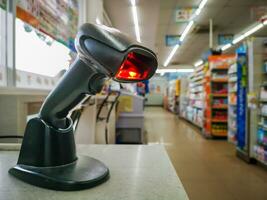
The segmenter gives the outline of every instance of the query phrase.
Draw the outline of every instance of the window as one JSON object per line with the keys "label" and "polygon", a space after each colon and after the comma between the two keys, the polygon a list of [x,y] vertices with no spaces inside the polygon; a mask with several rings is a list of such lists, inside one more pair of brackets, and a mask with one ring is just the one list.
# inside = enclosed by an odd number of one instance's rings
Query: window
{"label": "window", "polygon": [[69,55],[70,51],[69,48],[47,36],[39,31],[35,29],[23,22],[19,19],[16,19],[16,69],[19,70],[33,73],[48,76],[54,77],[63,69],[67,69],[69,65],[70,56]]}
{"label": "window", "polygon": [[6,9],[7,7],[6,0],[0,0],[0,86],[6,86],[6,38],[7,22],[6,24],[7,14]]}

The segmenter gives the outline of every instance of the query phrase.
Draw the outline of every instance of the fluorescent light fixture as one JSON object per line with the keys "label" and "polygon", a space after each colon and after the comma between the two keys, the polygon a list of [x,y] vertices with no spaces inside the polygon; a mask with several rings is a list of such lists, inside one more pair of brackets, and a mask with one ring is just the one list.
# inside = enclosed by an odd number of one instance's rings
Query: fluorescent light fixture
{"label": "fluorescent light fixture", "polygon": [[189,73],[194,71],[194,69],[159,69],[155,72],[158,73],[162,74],[165,73],[173,73],[177,72],[184,73]]}
{"label": "fluorescent light fixture", "polygon": [[188,25],[187,25],[180,38],[181,43],[182,42],[190,30],[194,22],[195,21],[191,20]]}
{"label": "fluorescent light fixture", "polygon": [[136,4],[135,0],[131,0],[132,7],[132,11],[134,23],[135,30],[136,40],[139,42],[141,42],[140,33],[139,25],[138,21],[138,17],[137,12]]}
{"label": "fluorescent light fixture", "polygon": [[208,0],[202,0],[201,3],[200,3],[198,8],[197,9],[195,14],[198,15],[199,15],[201,11],[206,4]]}
{"label": "fluorescent light fixture", "polygon": [[[191,20],[188,25],[187,25],[180,38],[180,42],[182,42],[183,41],[190,30],[194,23],[194,22],[195,21]],[[169,63],[173,56],[177,50],[179,46],[180,45],[176,45],[173,49],[168,57],[164,63],[163,66],[166,67]],[[198,15],[202,12],[201,11],[206,4],[208,0],[202,0],[199,5],[197,11],[196,9],[195,16],[193,18],[197,15]],[[136,0],[130,0],[133,1],[132,3],[133,6],[133,3],[135,3],[135,1]]]}
{"label": "fluorescent light fixture", "polygon": [[136,6],[136,1],[134,0],[130,0],[130,1],[132,5],[132,6]]}
{"label": "fluorescent light fixture", "polygon": [[257,23],[256,25],[251,28],[246,32],[242,34],[239,34],[238,36],[233,39],[232,43],[229,43],[225,45],[220,48],[223,52],[224,51],[228,49],[234,45],[241,41],[247,37],[251,35],[259,30],[265,26],[263,25],[267,25],[267,20],[264,21],[260,23]]}
{"label": "fluorescent light fixture", "polygon": [[193,64],[195,65],[193,66],[197,67],[203,64],[204,63],[203,60],[199,60]]}
{"label": "fluorescent light fixture", "polygon": [[260,29],[264,26],[262,23],[259,24],[249,30],[245,33],[244,34],[245,37],[247,37],[252,34],[259,30]]}
{"label": "fluorescent light fixture", "polygon": [[231,43],[235,44],[239,42],[245,38],[245,35],[241,35],[237,37],[233,40],[233,42]]}
{"label": "fluorescent light fixture", "polygon": [[99,18],[97,16],[96,21],[96,22],[99,26],[100,25],[102,24]]}
{"label": "fluorescent light fixture", "polygon": [[179,47],[179,44],[176,44],[174,48],[172,50],[168,57],[164,63],[164,65],[162,66],[166,67],[169,63],[172,58]]}
{"label": "fluorescent light fixture", "polygon": [[221,47],[221,50],[224,51],[230,48],[232,45],[233,44],[229,43]]}
{"label": "fluorescent light fixture", "polygon": [[260,29],[265,25],[261,23],[259,24],[258,24],[243,34],[240,35],[234,39],[232,43],[235,44],[236,44],[244,39],[254,33]]}

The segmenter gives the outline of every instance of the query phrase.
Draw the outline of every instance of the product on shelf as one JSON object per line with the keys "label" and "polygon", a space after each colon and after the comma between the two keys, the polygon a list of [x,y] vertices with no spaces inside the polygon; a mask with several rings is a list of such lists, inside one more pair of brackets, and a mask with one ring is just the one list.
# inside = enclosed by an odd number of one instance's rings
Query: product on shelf
{"label": "product on shelf", "polygon": [[164,106],[170,111],[176,114],[178,114],[180,109],[179,108],[179,104],[180,86],[180,81],[178,78],[177,80],[173,80],[169,82],[167,90],[166,99],[165,101],[167,105]]}
{"label": "product on shelf", "polygon": [[213,124],[212,127],[212,131],[213,133],[218,135],[223,134],[225,134],[227,131],[227,126],[224,124]]}
{"label": "product on shelf", "polygon": [[236,106],[237,101],[237,97],[236,93],[230,93],[229,96],[229,104],[234,106],[235,104]]}
{"label": "product on shelf", "polygon": [[180,81],[180,88],[179,103],[180,101],[179,106],[179,116],[183,118],[186,118],[187,111],[186,109],[189,103],[188,90],[189,90],[188,86],[189,87],[188,79],[186,78],[181,78]]}
{"label": "product on shelf", "polygon": [[263,66],[263,73],[267,73],[267,60],[265,60]]}
{"label": "product on shelf", "polygon": [[260,100],[266,100],[267,102],[267,85],[263,85],[260,90]]}
{"label": "product on shelf", "polygon": [[214,98],[213,101],[213,106],[212,104],[213,108],[221,108],[219,107],[223,108],[227,108],[228,101],[227,98]]}
{"label": "product on shelf", "polygon": [[237,79],[238,81],[237,72],[237,66],[236,62],[229,67],[228,74],[228,104],[229,102],[228,109],[228,141],[235,144],[236,142],[236,134],[237,130],[236,117],[237,96]]}
{"label": "product on shelf", "polygon": [[256,145],[255,144],[253,149],[254,155],[254,157],[259,161],[266,165],[267,165],[267,149],[262,146]]}

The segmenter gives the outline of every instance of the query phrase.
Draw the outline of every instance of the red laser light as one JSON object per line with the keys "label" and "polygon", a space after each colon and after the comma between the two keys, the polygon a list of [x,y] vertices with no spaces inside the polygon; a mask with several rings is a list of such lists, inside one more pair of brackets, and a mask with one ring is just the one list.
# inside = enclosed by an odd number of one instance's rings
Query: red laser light
{"label": "red laser light", "polygon": [[130,53],[129,53],[124,61],[120,67],[119,70],[115,76],[115,79],[119,80],[130,81],[139,81],[148,79],[151,73],[152,68],[149,65],[149,58],[143,55],[136,53],[132,52]]}

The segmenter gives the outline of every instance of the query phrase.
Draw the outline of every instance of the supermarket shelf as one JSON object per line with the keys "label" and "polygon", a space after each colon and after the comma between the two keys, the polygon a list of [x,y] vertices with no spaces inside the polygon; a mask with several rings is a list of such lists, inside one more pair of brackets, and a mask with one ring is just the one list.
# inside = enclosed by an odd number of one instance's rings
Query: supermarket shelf
{"label": "supermarket shelf", "polygon": [[[236,103],[233,103],[233,97],[234,95],[236,99],[237,88],[235,90],[238,79],[237,74],[237,65],[236,63],[231,65],[228,71],[228,96],[229,101],[228,104],[228,109],[233,110],[233,106],[236,106]],[[236,136],[237,132],[237,123],[236,125],[237,119],[237,115],[233,113],[233,111],[229,112],[228,113],[228,123],[229,121],[228,128],[228,132],[227,137],[228,135],[228,141],[233,144],[236,144],[237,142]]]}
{"label": "supermarket shelf", "polygon": [[267,99],[263,98],[259,100],[259,101],[263,103],[267,103]]}
{"label": "supermarket shelf", "polygon": [[201,106],[193,105],[194,108],[203,109],[203,106]]}
{"label": "supermarket shelf", "polygon": [[258,142],[257,141],[257,145],[263,147],[265,150],[267,148],[267,144],[262,143]]}
{"label": "supermarket shelf", "polygon": [[212,68],[210,69],[212,70],[228,70],[229,68],[228,64],[227,66],[221,65],[223,66],[219,66]]}
{"label": "supermarket shelf", "polygon": [[189,100],[202,101],[204,99],[202,98],[201,98],[197,97],[199,98],[189,97]]}
{"label": "supermarket shelf", "polygon": [[235,103],[231,103],[228,105],[233,106],[237,106],[237,104]]}
{"label": "supermarket shelf", "polygon": [[258,123],[258,127],[259,126],[265,130],[266,132],[267,130],[267,126],[264,125],[260,123]]}
{"label": "supermarket shelf", "polygon": [[204,71],[199,71],[197,72],[196,70],[195,76],[197,77],[201,75],[204,76],[205,75]]}
{"label": "supermarket shelf", "polygon": [[212,130],[212,136],[226,137],[227,137],[228,134],[227,131],[216,132],[218,131],[214,132]]}
{"label": "supermarket shelf", "polygon": [[196,72],[199,72],[203,70],[204,69],[204,65],[201,66],[196,69]]}
{"label": "supermarket shelf", "polygon": [[238,116],[236,115],[230,114],[228,115],[232,118],[236,118]]}
{"label": "supermarket shelf", "polygon": [[259,86],[263,87],[266,87],[267,86],[267,82],[265,82]]}
{"label": "supermarket shelf", "polygon": [[194,78],[194,74],[190,74],[192,75],[189,75],[189,79],[190,79]]}
{"label": "supermarket shelf", "polygon": [[233,83],[236,82],[237,82],[237,77],[231,77],[230,79],[229,77],[229,82]]}
{"label": "supermarket shelf", "polygon": [[260,116],[263,117],[267,117],[267,114],[263,113],[259,113]]}
{"label": "supermarket shelf", "polygon": [[180,116],[181,119],[183,119],[193,125],[197,127],[198,128],[202,129],[202,126],[190,120],[183,116]]}
{"label": "supermarket shelf", "polygon": [[203,90],[195,90],[197,91],[192,91],[192,93],[196,93],[203,92]]}
{"label": "supermarket shelf", "polygon": [[228,123],[228,120],[226,119],[211,119],[212,122],[217,123]]}
{"label": "supermarket shelf", "polygon": [[218,105],[220,106],[216,105],[213,105],[212,108],[215,109],[228,109],[228,105],[226,104],[222,105]]}
{"label": "supermarket shelf", "polygon": [[197,86],[201,86],[203,84],[203,80],[196,82],[194,82],[194,86],[196,87]]}
{"label": "supermarket shelf", "polygon": [[213,82],[220,83],[228,83],[228,78],[213,78],[211,81]]}
{"label": "supermarket shelf", "polygon": [[228,94],[216,94],[215,93],[211,94],[213,97],[228,97]]}
{"label": "supermarket shelf", "polygon": [[[228,103],[229,107],[227,108],[230,109],[234,107],[232,106],[236,106],[236,103],[233,103],[233,98],[232,100],[233,95],[236,96],[237,89],[236,91],[235,86],[236,85],[238,80],[237,75],[237,68],[236,64],[234,64],[229,68],[228,75],[229,75],[228,82],[228,91],[230,101]],[[228,112],[228,121],[229,119],[228,127],[228,134],[227,132],[228,142],[229,142],[236,145],[237,141],[236,137],[237,131],[236,123],[237,119],[237,115],[235,114],[231,111],[232,112]]]}
{"label": "supermarket shelf", "polygon": [[230,75],[231,74],[236,74],[238,72],[236,71],[232,71],[227,73]]}
{"label": "supermarket shelf", "polygon": [[237,91],[237,89],[231,89],[230,88],[229,93],[236,93]]}
{"label": "supermarket shelf", "polygon": [[230,126],[229,125],[229,130],[233,131],[234,132],[238,131],[237,130],[236,126],[235,128]]}
{"label": "supermarket shelf", "polygon": [[204,79],[204,76],[202,75],[200,76],[196,76],[193,80],[193,82],[197,82]]}

